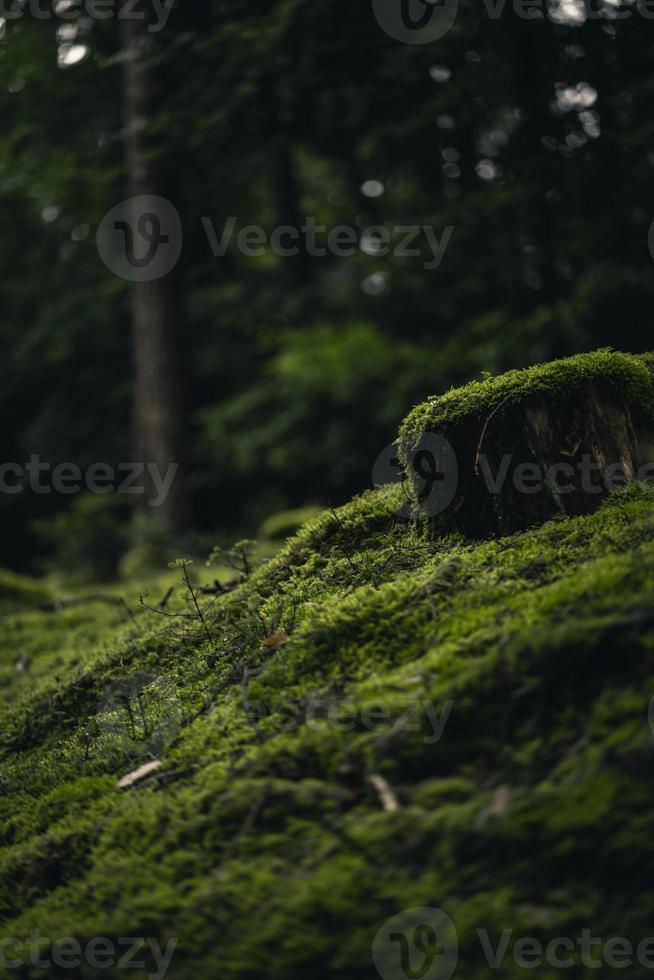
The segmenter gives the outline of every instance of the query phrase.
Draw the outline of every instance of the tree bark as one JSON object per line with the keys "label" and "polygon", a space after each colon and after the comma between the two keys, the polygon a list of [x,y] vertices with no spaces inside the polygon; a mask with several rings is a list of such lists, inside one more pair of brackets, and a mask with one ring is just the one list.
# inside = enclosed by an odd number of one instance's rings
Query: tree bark
{"label": "tree bark", "polygon": [[[163,478],[170,466],[181,465],[182,417],[181,376],[179,350],[179,327],[181,310],[179,273],[176,269],[161,277],[150,281],[137,281],[132,284],[130,305],[133,336],[133,425],[136,460],[156,468]],[[149,62],[154,42],[152,34],[148,33],[147,7],[144,3],[120,20],[123,55],[123,117],[128,188],[130,199],[146,195],[166,198],[174,204],[175,195],[168,179],[165,152],[148,137],[148,123],[163,102],[165,93]],[[148,513],[166,521],[172,527],[179,527],[183,514],[183,493],[178,469],[167,498],[157,506],[152,505],[159,495],[147,466],[143,481],[144,493],[139,497]]]}
{"label": "tree bark", "polygon": [[653,426],[608,382],[596,381],[582,384],[555,400],[536,395],[499,405],[484,417],[474,414],[431,434],[426,433],[411,446],[404,446],[402,452],[416,497],[421,500],[421,512],[428,517],[447,516],[455,527],[468,536],[482,538],[515,533],[558,517],[587,514],[598,508],[608,494],[636,478]]}

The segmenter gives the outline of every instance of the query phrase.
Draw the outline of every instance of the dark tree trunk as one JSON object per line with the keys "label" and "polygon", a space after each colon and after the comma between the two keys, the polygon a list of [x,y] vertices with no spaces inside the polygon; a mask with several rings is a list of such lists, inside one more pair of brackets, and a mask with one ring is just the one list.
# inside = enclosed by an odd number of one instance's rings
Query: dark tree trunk
{"label": "dark tree trunk", "polygon": [[[181,308],[179,273],[174,269],[162,277],[133,283],[131,298],[134,370],[133,421],[136,461],[153,465],[163,478],[171,465],[181,464],[182,408],[179,345],[179,329]],[[123,116],[129,196],[135,198],[144,195],[162,197],[175,203],[176,195],[167,176],[166,156],[148,135],[147,123],[161,106],[164,94],[160,80],[150,66],[154,36],[148,32],[147,5],[142,4],[143,21],[129,15],[120,20],[123,52]],[[173,527],[179,526],[182,516],[183,494],[179,469],[164,502],[155,507],[151,505],[159,494],[147,469],[142,481],[146,490],[141,499],[148,513],[166,521]]]}

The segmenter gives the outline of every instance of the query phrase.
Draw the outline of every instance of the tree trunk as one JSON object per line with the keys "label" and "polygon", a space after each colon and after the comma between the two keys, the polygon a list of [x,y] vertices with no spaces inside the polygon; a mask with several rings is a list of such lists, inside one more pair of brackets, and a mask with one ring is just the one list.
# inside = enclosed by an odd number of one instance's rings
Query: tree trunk
{"label": "tree trunk", "polygon": [[[144,492],[140,498],[147,512],[175,527],[181,523],[183,496],[179,469],[163,502],[152,477],[152,468],[163,478],[172,466],[181,464],[181,436],[182,416],[179,344],[179,324],[181,307],[178,271],[174,269],[161,277],[133,282],[131,296],[134,370],[133,423],[136,460],[147,465],[142,481]],[[174,196],[166,176],[166,157],[148,135],[147,124],[164,100],[161,85],[149,63],[154,36],[148,32],[147,4],[145,4],[120,20],[123,52],[123,118],[126,148],[126,165],[130,198],[144,198],[143,204],[137,200],[133,205],[131,221],[133,228],[144,212],[158,211],[151,206],[153,198],[166,198],[174,206]],[[135,17],[142,12],[143,20]]]}

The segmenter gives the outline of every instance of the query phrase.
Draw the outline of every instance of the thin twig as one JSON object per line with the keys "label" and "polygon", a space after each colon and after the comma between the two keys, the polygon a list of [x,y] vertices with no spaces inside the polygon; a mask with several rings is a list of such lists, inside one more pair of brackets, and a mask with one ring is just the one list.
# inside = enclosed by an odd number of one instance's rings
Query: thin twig
{"label": "thin twig", "polygon": [[190,620],[195,620],[196,618],[194,614],[179,612],[168,612],[160,607],[159,605],[153,606],[146,602],[144,596],[140,596],[140,605],[145,609],[155,613],[158,615],[173,619],[178,618]]}
{"label": "thin twig", "polygon": [[480,461],[483,444],[489,424],[496,414],[509,399],[512,396],[509,394],[495,407],[486,420],[481,435],[475,456],[475,472],[478,477],[480,474]]}
{"label": "thin twig", "polygon": [[[359,572],[351,557],[347,544],[344,539],[343,549],[346,559],[350,567],[355,572]],[[328,502],[329,509],[340,531],[344,533],[345,529],[336,512],[330,500]]]}
{"label": "thin twig", "polygon": [[199,618],[203,626],[209,640],[209,641],[213,643],[213,638],[207,624],[202,611],[197,600],[197,595],[190,581],[188,573],[188,568],[184,564],[183,569],[184,578],[189,592],[191,596]]}

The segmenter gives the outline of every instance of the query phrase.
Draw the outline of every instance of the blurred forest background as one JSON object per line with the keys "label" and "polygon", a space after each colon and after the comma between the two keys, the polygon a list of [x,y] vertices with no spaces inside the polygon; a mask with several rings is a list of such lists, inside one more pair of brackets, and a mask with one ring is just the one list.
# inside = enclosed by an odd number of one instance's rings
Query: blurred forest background
{"label": "blurred forest background", "polygon": [[[384,34],[368,1],[334,0],[198,0],[174,4],[165,30],[136,37],[115,18],[96,20],[77,12],[72,0],[56,0],[56,17],[0,18],[0,280],[2,284],[0,406],[4,460],[23,464],[35,453],[48,462],[111,463],[135,459],[134,327],[129,284],[112,274],[98,256],[95,231],[106,213],[130,194],[129,152],[139,142],[159,185],[181,214],[184,230],[183,258],[171,280],[166,322],[170,380],[158,394],[180,470],[178,496],[159,522],[132,521],[130,497],[0,494],[4,565],[32,572],[48,561],[95,564],[97,573],[112,574],[135,539],[193,530],[198,536],[254,531],[268,514],[328,499],[335,504],[370,486],[374,461],[416,401],[473,377],[607,345],[630,351],[651,349],[654,266],[647,240],[654,213],[654,71],[654,23],[629,4],[597,3],[592,17],[578,0],[551,3],[545,16],[523,20],[507,5],[501,17],[491,20],[484,5],[463,0],[453,30],[430,45],[401,44]],[[201,218],[208,215],[219,230],[231,214],[243,225],[301,225],[309,215],[323,226],[428,225],[455,229],[440,267],[425,270],[423,257],[378,256],[372,246],[348,257],[212,255]],[[130,43],[138,45],[141,75],[151,83],[146,108],[130,104],[125,72]]]}

